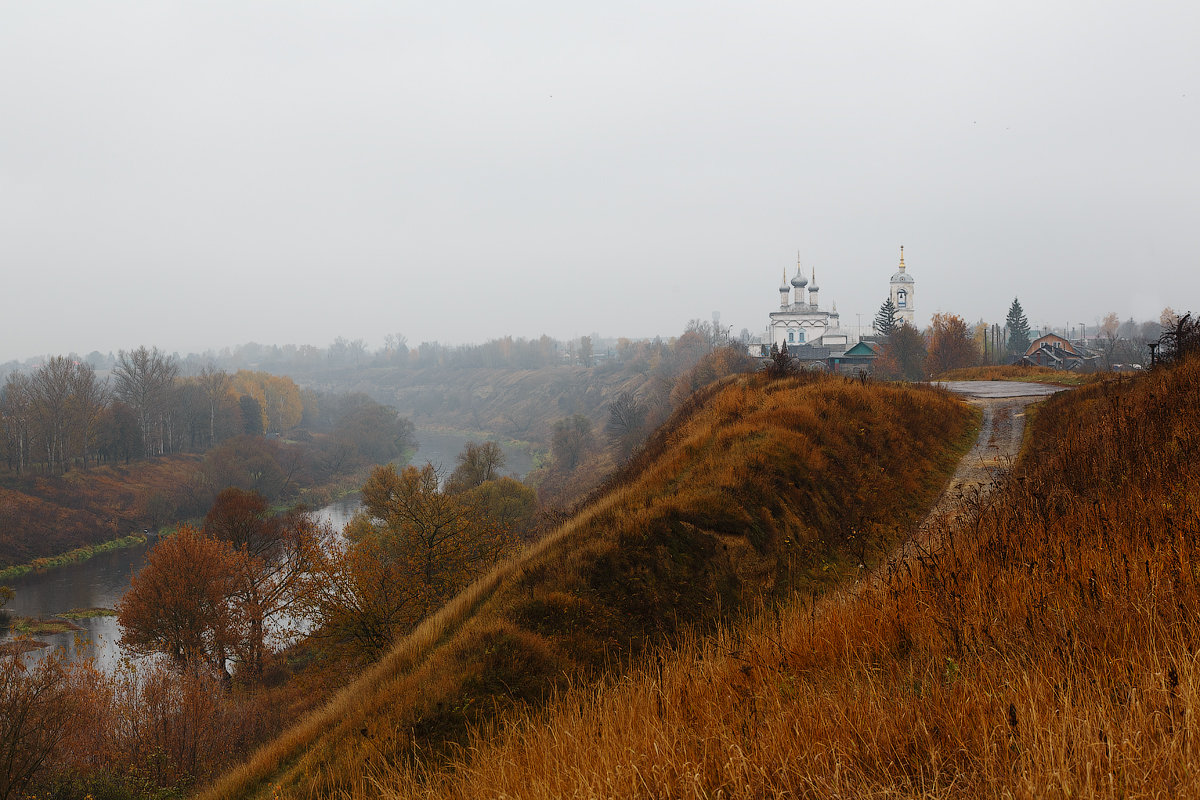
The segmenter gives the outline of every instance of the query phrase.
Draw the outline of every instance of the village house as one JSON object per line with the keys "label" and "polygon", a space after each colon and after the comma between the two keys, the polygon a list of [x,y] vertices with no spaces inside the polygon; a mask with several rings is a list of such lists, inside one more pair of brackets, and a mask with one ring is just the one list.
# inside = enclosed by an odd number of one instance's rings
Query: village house
{"label": "village house", "polygon": [[1089,372],[1095,370],[1098,357],[1056,334],[1048,333],[1034,340],[1018,363],[1025,365],[1049,367],[1056,370]]}

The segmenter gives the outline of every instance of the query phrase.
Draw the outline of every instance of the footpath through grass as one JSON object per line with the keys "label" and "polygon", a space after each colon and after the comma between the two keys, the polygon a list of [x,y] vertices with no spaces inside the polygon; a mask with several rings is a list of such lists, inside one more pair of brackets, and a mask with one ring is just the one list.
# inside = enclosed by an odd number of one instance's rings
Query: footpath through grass
{"label": "footpath through grass", "polygon": [[1172,369],[1086,387],[1046,399],[1033,421],[1027,451],[1002,487],[932,538],[941,544],[891,566],[880,583],[814,598],[801,596],[744,624],[728,623],[713,637],[692,637],[650,656],[607,691],[581,686],[561,692],[550,708],[477,731],[448,768],[440,768],[418,754],[402,762],[378,762],[364,770],[376,797],[564,797],[1151,798],[1200,796],[1200,550],[1200,359]]}

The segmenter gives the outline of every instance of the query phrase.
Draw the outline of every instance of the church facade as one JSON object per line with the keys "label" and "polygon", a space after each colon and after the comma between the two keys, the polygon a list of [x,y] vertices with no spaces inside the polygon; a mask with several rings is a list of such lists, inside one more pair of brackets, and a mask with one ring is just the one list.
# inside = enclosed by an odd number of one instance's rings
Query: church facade
{"label": "church facade", "polygon": [[832,310],[821,309],[818,301],[819,289],[816,283],[814,267],[811,281],[805,278],[798,262],[795,275],[789,283],[785,272],[779,289],[780,295],[780,308],[770,313],[767,344],[782,347],[785,343],[791,350],[800,345],[830,345],[830,338],[836,338],[839,344],[845,344],[844,335],[839,331],[840,319],[835,306]]}
{"label": "church facade", "polygon": [[[785,269],[779,289],[779,307],[769,313],[769,321],[765,336],[758,340],[749,342],[749,350],[752,355],[767,357],[772,346],[782,348],[785,344],[789,351],[802,358],[823,359],[832,355],[845,353],[852,342],[849,334],[841,329],[839,314],[835,303],[830,310],[822,308],[819,301],[819,291],[813,267],[810,279],[805,277],[798,260],[795,274],[789,281]],[[907,270],[901,245],[899,266],[889,281],[889,296],[895,308],[895,321],[915,325],[915,280]],[[856,342],[861,332],[853,337]]]}

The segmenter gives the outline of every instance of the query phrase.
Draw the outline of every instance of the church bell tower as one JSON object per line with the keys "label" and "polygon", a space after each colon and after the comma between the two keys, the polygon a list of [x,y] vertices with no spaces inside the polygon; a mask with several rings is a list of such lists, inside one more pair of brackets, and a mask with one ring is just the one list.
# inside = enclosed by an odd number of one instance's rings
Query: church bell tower
{"label": "church bell tower", "polygon": [[890,298],[896,310],[895,317],[896,321],[915,326],[914,319],[915,312],[914,301],[914,281],[912,275],[907,272],[904,257],[904,249],[901,245],[898,271],[890,278]]}

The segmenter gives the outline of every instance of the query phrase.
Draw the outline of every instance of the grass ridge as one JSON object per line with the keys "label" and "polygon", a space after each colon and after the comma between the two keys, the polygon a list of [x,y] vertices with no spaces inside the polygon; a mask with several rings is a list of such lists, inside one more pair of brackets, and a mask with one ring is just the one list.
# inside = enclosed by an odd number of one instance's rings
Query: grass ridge
{"label": "grass ridge", "polygon": [[647,650],[713,626],[760,604],[771,606],[792,591],[820,592],[836,584],[914,525],[941,491],[976,413],[942,390],[864,383],[839,377],[805,376],[774,381],[752,375],[728,380],[703,391],[672,418],[622,472],[593,492],[588,502],[547,538],[485,576],[431,617],[351,686],[199,796],[206,798],[281,796],[373,795],[375,769],[422,771],[454,762],[479,731],[541,708],[571,685],[611,685]]}

